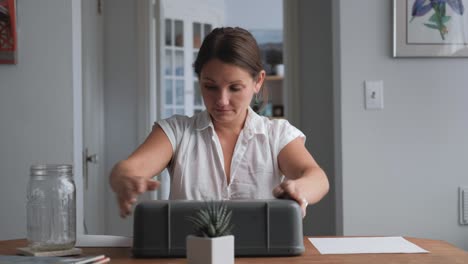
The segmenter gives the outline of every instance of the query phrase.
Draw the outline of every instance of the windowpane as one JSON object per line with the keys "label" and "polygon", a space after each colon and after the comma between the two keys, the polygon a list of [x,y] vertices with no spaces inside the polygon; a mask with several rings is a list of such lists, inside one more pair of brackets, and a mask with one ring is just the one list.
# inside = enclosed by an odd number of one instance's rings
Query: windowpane
{"label": "windowpane", "polygon": [[199,106],[203,105],[202,104],[202,97],[200,91],[200,89],[198,81],[194,81],[194,105]]}
{"label": "windowpane", "polygon": [[[165,46],[162,47],[163,55],[162,59],[163,79],[163,99],[162,114],[165,118],[177,114],[188,114],[199,113],[205,109],[198,78],[193,68],[188,65],[195,61],[204,38],[212,31],[212,25],[192,21],[188,23],[189,19],[182,18],[176,19],[165,19],[165,31],[163,36]],[[191,35],[186,35],[190,30],[192,31]],[[188,59],[192,60],[189,63]]]}
{"label": "windowpane", "polygon": [[208,24],[204,24],[204,37],[206,37],[212,30],[212,25]]}
{"label": "windowpane", "polygon": [[182,108],[178,108],[175,110],[175,114],[182,115],[186,114],[184,113],[184,109]]}
{"label": "windowpane", "polygon": [[171,108],[166,108],[164,114],[165,116],[162,118],[167,118],[172,116],[173,114],[173,112]]}
{"label": "windowpane", "polygon": [[175,75],[178,76],[183,76],[184,74],[184,55],[183,51],[175,51]]}
{"label": "windowpane", "polygon": [[[194,63],[198,55],[198,52],[194,52],[193,55],[193,57]],[[196,73],[194,68],[192,66],[193,73],[195,78],[199,78],[198,77]]]}
{"label": "windowpane", "polygon": [[173,74],[172,67],[173,69],[172,58],[172,50],[168,49],[166,49],[165,54],[164,60],[165,71],[165,75],[171,75]]}
{"label": "windowpane", "polygon": [[172,44],[172,24],[170,19],[165,19],[165,43],[167,46],[171,46]]}
{"label": "windowpane", "polygon": [[179,20],[175,20],[175,46],[179,47],[183,47],[184,46],[184,42],[183,35],[184,37],[183,30],[183,21]]}
{"label": "windowpane", "polygon": [[184,81],[182,80],[176,80],[176,105],[184,105]]}
{"label": "windowpane", "polygon": [[173,84],[172,86],[173,81],[170,79],[166,79],[165,84],[165,104],[169,104],[169,105],[173,104]]}
{"label": "windowpane", "polygon": [[201,44],[201,24],[199,23],[193,23],[193,48],[198,49],[200,48]]}

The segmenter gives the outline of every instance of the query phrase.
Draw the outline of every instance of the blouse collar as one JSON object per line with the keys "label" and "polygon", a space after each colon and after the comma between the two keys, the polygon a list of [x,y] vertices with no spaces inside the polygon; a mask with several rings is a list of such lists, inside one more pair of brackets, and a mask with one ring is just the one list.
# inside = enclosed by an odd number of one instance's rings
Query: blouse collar
{"label": "blouse collar", "polygon": [[[253,137],[256,134],[266,134],[267,130],[265,124],[262,120],[264,118],[255,113],[251,107],[249,107],[246,119],[243,130],[246,137],[249,138]],[[210,116],[206,109],[197,115],[195,123],[195,130],[201,131],[206,129],[210,127],[214,130],[214,126]]]}

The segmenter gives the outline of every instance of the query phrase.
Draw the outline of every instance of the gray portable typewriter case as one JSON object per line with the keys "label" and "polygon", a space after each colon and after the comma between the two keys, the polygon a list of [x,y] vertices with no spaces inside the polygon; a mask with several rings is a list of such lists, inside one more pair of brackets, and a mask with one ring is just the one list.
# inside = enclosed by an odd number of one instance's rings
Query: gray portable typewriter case
{"label": "gray portable typewriter case", "polygon": [[[304,252],[301,209],[296,202],[289,200],[279,200],[246,200],[224,201],[232,212],[232,221],[234,225],[232,233],[235,237],[235,256],[276,256],[299,255]],[[196,210],[206,206],[206,202],[200,201],[148,201],[142,202],[136,206],[134,216],[134,232],[132,253],[134,257],[185,257],[186,251],[186,236],[193,233],[193,226],[185,217],[194,214]]]}

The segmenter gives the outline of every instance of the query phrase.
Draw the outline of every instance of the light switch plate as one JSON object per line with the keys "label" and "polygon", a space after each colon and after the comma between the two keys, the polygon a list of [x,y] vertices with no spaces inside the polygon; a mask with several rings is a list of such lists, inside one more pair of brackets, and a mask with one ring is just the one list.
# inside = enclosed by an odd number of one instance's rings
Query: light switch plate
{"label": "light switch plate", "polygon": [[384,105],[383,98],[383,82],[384,81],[381,80],[377,81],[365,81],[365,108],[368,109],[383,109]]}
{"label": "light switch plate", "polygon": [[459,187],[459,201],[460,207],[459,211],[460,217],[460,224],[463,225],[468,225],[468,186],[464,186],[466,187]]}

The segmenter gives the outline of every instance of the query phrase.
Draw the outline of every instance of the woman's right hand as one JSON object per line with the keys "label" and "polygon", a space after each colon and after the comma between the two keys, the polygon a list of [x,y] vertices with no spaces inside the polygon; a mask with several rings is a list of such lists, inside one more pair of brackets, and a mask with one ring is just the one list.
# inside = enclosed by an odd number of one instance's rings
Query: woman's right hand
{"label": "woman's right hand", "polygon": [[125,217],[131,214],[132,207],[137,201],[137,196],[147,191],[155,190],[160,186],[160,182],[158,181],[141,176],[137,176],[136,174],[130,172],[123,163],[125,162],[123,161],[117,164],[114,168],[111,174],[110,179],[110,184],[113,190],[116,194],[120,210],[120,216],[124,218]]}

